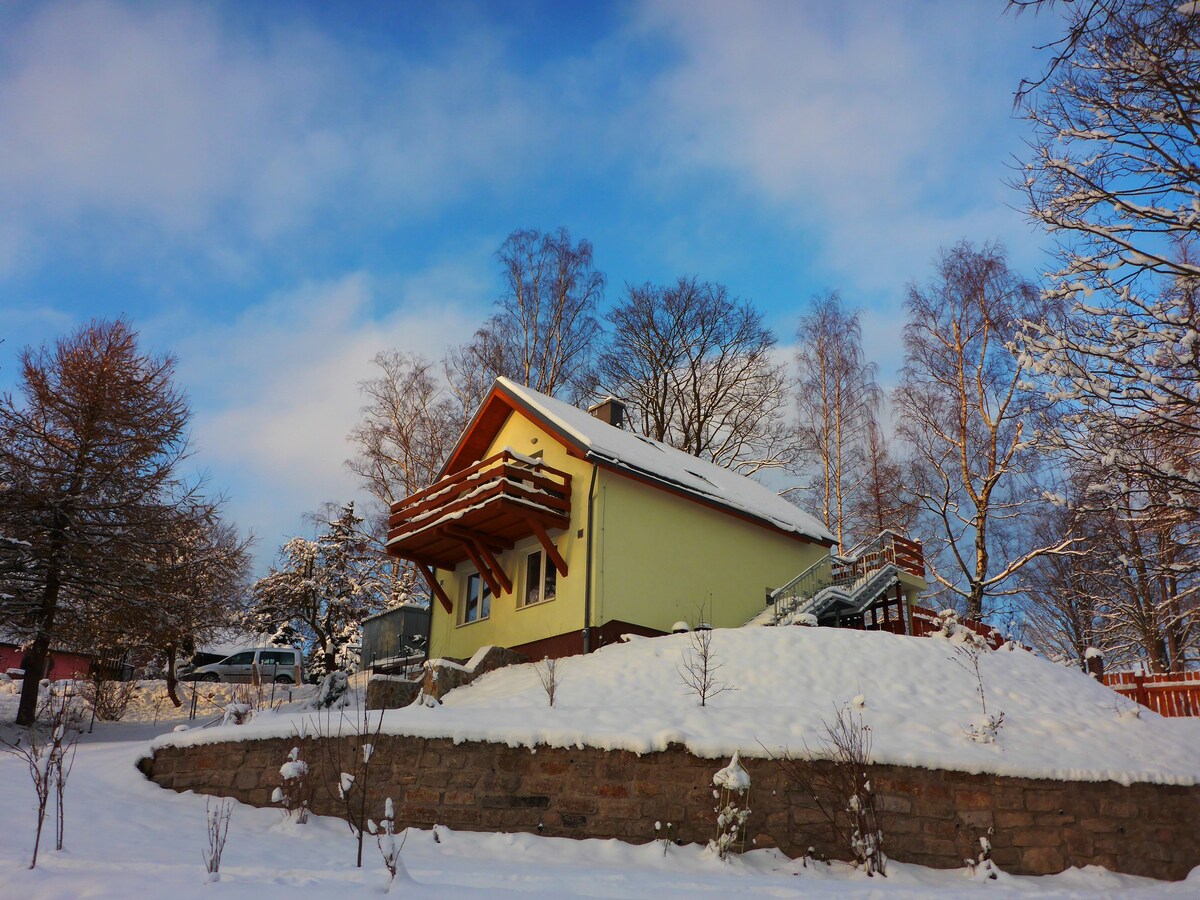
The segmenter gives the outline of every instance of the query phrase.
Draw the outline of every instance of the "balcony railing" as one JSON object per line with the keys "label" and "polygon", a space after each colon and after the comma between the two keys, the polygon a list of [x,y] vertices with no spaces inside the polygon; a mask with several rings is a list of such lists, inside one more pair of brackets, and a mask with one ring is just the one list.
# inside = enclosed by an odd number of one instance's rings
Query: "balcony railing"
{"label": "balcony railing", "polygon": [[497,560],[495,555],[512,548],[517,540],[536,535],[562,576],[566,574],[566,564],[546,532],[570,527],[571,474],[547,466],[540,460],[508,449],[455,473],[393,505],[390,513],[387,549],[390,554],[419,564],[433,591],[448,609],[451,604],[435,583],[428,568],[450,569],[470,559],[496,595],[512,591],[512,581]]}

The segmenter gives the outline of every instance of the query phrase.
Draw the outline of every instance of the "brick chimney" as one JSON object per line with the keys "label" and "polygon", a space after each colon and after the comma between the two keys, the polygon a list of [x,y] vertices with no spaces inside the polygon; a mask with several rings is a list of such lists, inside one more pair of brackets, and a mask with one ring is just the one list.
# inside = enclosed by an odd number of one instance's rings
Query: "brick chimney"
{"label": "brick chimney", "polygon": [[625,404],[615,397],[609,396],[587,410],[591,415],[604,422],[617,428],[623,428],[625,413]]}

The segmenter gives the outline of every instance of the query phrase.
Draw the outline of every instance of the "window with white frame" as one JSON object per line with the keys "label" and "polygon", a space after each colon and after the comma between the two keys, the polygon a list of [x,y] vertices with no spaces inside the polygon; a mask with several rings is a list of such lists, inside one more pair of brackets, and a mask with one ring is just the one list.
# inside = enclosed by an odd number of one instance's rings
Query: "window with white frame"
{"label": "window with white frame", "polygon": [[539,549],[528,554],[526,563],[523,601],[522,605],[526,606],[541,602],[553,600],[556,594],[557,571],[543,550]]}
{"label": "window with white frame", "polygon": [[490,603],[492,595],[489,585],[481,577],[479,573],[472,573],[467,576],[462,618],[462,625],[488,618],[490,614]]}

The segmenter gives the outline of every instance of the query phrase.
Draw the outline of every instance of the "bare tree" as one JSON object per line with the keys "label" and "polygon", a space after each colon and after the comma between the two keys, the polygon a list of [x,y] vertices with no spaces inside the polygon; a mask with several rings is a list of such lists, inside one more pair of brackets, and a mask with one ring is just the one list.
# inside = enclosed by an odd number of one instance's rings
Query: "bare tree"
{"label": "bare tree", "polygon": [[510,348],[516,380],[550,396],[565,388],[586,386],[600,328],[594,315],[605,286],[605,276],[594,268],[592,244],[584,238],[574,245],[566,228],[560,227],[556,232],[542,234],[535,230],[514,230],[496,254],[501,264],[504,291],[497,302],[504,327],[499,331]]}
{"label": "bare tree", "polygon": [[535,671],[548,699],[548,706],[553,708],[559,683],[558,666],[558,660],[547,656],[541,661],[534,664]]}
{"label": "bare tree", "polygon": [[840,547],[846,549],[846,532],[851,529],[851,498],[857,493],[866,477],[864,437],[869,426],[874,425],[880,398],[873,364],[866,361],[862,348],[859,310],[848,310],[837,291],[812,299],[809,313],[801,318],[797,332],[797,402],[800,426],[806,445],[814,448],[819,467],[815,487],[824,524],[837,536]]}
{"label": "bare tree", "polygon": [[359,383],[360,390],[366,401],[362,409],[362,419],[349,436],[358,453],[347,464],[385,513],[393,503],[426,487],[434,481],[458,434],[458,423],[454,408],[434,363],[418,354],[391,351],[378,353],[373,361],[378,371],[377,376]]}
{"label": "bare tree", "polygon": [[889,442],[876,417],[872,416],[867,422],[862,439],[862,478],[857,490],[850,498],[850,518],[858,529],[855,536],[862,541],[887,529],[904,535],[911,531],[917,510],[907,486],[904,463],[893,455]]}
{"label": "bare tree", "polygon": [[787,381],[785,369],[774,357],[775,337],[763,323],[761,313],[748,302],[729,297],[724,285],[683,278],[670,286],[627,286],[626,297],[607,314],[613,330],[609,345],[598,362],[598,373],[606,388],[629,401],[632,427],[652,438],[746,474],[769,468],[790,466],[798,457],[795,433],[786,421]]}
{"label": "bare tree", "polygon": [[592,244],[584,238],[574,244],[566,227],[552,232],[523,229],[512,232],[497,253],[503,284],[502,292],[496,303],[498,310],[467,342],[447,355],[445,371],[462,418],[470,417],[497,376],[505,376],[550,396],[568,390],[575,399],[586,395],[593,382],[592,366],[601,330],[595,314],[607,279],[594,267]]}
{"label": "bare tree", "polygon": [[805,747],[804,755],[794,756],[786,752],[774,758],[788,783],[796,788],[801,795],[812,800],[819,812],[829,825],[835,842],[848,849],[857,867],[861,867],[868,876],[886,876],[887,857],[883,849],[885,838],[882,806],[873,790],[871,727],[848,704],[836,707],[833,722],[823,721],[824,733],[818,748]]}
{"label": "bare tree", "polygon": [[[378,353],[373,361],[379,374],[360,383],[360,389],[366,401],[361,411],[362,417],[349,436],[357,454],[345,463],[359,478],[375,502],[367,517],[370,523],[367,533],[381,553],[387,530],[387,522],[392,504],[432,484],[473,408],[466,410],[458,406],[433,362],[417,354],[392,351]],[[389,597],[394,604],[413,594],[418,576],[410,563],[390,560],[383,573],[390,582]],[[484,388],[480,385],[478,397],[472,394],[470,401],[480,402]]]}
{"label": "bare tree", "polygon": [[1037,290],[1010,270],[1002,249],[990,244],[978,249],[965,242],[941,253],[935,278],[925,287],[910,285],[906,302],[908,322],[905,328],[906,361],[895,397],[899,435],[912,458],[912,489],[922,519],[931,575],[944,591],[963,600],[967,617],[981,620],[989,612],[984,600],[1015,591],[1010,578],[1038,555],[1069,549],[1070,539],[1031,547],[1019,517],[1045,500],[1034,479],[1042,462],[1035,446],[1040,415],[1049,407],[1013,352],[1013,339],[1021,322],[1041,319]]}
{"label": "bare tree", "polygon": [[[1065,29],[1041,78],[1023,83],[1020,96],[1033,127],[1032,155],[1017,186],[1026,195],[1030,216],[1058,239],[1060,262],[1047,295],[1064,303],[1064,313],[1054,321],[1026,323],[1023,348],[1031,370],[1045,378],[1063,408],[1056,434],[1058,453],[1096,475],[1093,499],[1109,497],[1118,520],[1104,538],[1121,542],[1140,564],[1112,574],[1125,581],[1126,624],[1142,635],[1137,641],[1155,666],[1171,665],[1189,641],[1186,626],[1200,586],[1200,558],[1189,549],[1198,545],[1193,511],[1200,505],[1200,270],[1194,247],[1200,232],[1200,151],[1197,146],[1200,92],[1200,21],[1191,5],[1159,0],[1093,0],[1060,7]],[[1021,2],[1017,8],[1038,8],[1048,3]]]}
{"label": "bare tree", "polygon": [[1028,640],[1052,657],[1070,661],[1082,671],[1088,671],[1087,652],[1090,647],[1101,650],[1106,659],[1114,659],[1114,648],[1106,638],[1104,615],[1107,599],[1113,594],[1111,581],[1102,570],[1099,542],[1087,515],[1064,504],[1042,510],[1034,527],[1041,541],[1048,543],[1073,534],[1077,540],[1078,554],[1049,554],[1032,561],[1021,573],[1020,580],[1028,602],[1025,608]]}
{"label": "bare tree", "polygon": [[708,699],[726,691],[737,690],[734,686],[720,678],[719,673],[723,665],[712,648],[713,630],[705,624],[700,624],[689,632],[690,647],[686,650],[678,671],[685,687],[699,698],[701,707],[705,707]]}
{"label": "bare tree", "polygon": [[204,500],[199,485],[186,483],[177,472],[186,451],[187,402],[173,382],[173,359],[142,354],[129,323],[94,321],[50,348],[27,349],[21,354],[20,401],[9,393],[0,397],[0,472],[5,473],[4,503],[0,505],[0,531],[17,541],[0,543],[0,613],[9,627],[29,642],[31,677],[24,680],[17,722],[29,725],[36,715],[38,673],[43,669],[50,646],[78,630],[81,623],[108,617],[124,622],[132,633],[153,629],[154,621],[144,613],[170,601],[155,593],[161,579],[156,564],[175,537],[173,526],[182,510],[202,512],[216,521],[219,505]]}

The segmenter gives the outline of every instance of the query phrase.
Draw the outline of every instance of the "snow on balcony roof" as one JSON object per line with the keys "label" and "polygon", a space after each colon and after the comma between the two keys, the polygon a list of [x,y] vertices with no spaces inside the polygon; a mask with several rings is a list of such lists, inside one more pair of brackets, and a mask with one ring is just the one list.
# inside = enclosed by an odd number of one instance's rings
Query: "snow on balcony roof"
{"label": "snow on balcony roof", "polygon": [[649,438],[611,426],[580,409],[502,377],[496,382],[506,393],[577,443],[591,458],[638,474],[753,517],[781,529],[821,543],[834,543],[836,539],[816,518],[752,479]]}

